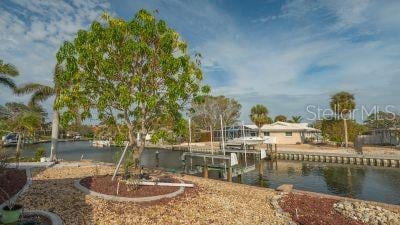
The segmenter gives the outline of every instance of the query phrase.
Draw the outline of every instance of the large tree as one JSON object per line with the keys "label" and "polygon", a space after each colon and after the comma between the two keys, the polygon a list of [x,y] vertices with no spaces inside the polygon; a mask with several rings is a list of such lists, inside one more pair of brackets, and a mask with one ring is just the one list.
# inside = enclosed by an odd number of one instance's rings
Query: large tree
{"label": "large tree", "polygon": [[19,73],[15,66],[11,64],[3,62],[3,60],[0,60],[0,85],[3,85],[8,87],[12,89],[16,89],[16,85],[12,78],[19,75]]}
{"label": "large tree", "polygon": [[261,136],[261,127],[265,124],[271,123],[272,121],[270,117],[268,115],[268,110],[265,106],[258,104],[251,108],[250,117],[251,121],[258,127],[259,131],[259,136]]}
{"label": "large tree", "polygon": [[331,97],[330,106],[333,111],[339,116],[339,118],[343,120],[344,129],[345,145],[346,149],[348,146],[348,133],[347,122],[348,118],[351,113],[355,108],[356,105],[354,95],[347,92],[342,91],[335,94]]}
{"label": "large tree", "polygon": [[[53,108],[53,112],[51,140],[50,159],[55,162],[56,158],[57,147],[59,132],[59,111],[56,109],[55,104],[58,98],[59,89],[56,81],[54,87],[49,86],[35,83],[24,84],[16,89],[16,93],[21,95],[22,94],[32,94],[29,103],[32,106],[36,106],[40,103],[45,101],[51,97],[54,97]],[[54,79],[61,71],[61,67],[56,65],[53,75]]]}
{"label": "large tree", "polygon": [[206,96],[203,102],[199,103],[194,103],[192,106],[193,111],[189,114],[193,122],[198,128],[207,130],[211,128],[213,129],[219,127],[220,121],[220,115],[221,115],[225,125],[229,126],[235,123],[238,119],[240,115],[241,104],[236,100],[232,98],[228,98],[222,95],[220,96]]}
{"label": "large tree", "polygon": [[[61,110],[61,122],[65,123],[77,118],[71,110],[80,107],[79,114],[83,119],[96,115],[102,121],[117,121],[121,116],[128,129],[130,143],[134,146],[134,156],[136,168],[139,164],[139,158],[145,146],[145,137],[151,131],[154,139],[161,138],[167,131],[160,128],[160,124],[165,124],[168,120],[174,127],[173,131],[179,131],[184,125],[182,111],[194,100],[200,100],[202,95],[209,92],[209,87],[201,84],[203,76],[200,67],[200,55],[196,53],[194,61],[187,51],[187,45],[176,31],[169,27],[166,23],[145,10],[140,10],[130,22],[119,18],[114,18],[107,14],[103,14],[102,21],[94,21],[89,29],[78,31],[77,37],[71,42],[66,42],[62,45],[57,54],[57,64],[63,67],[63,72],[56,76],[56,82],[60,88],[60,94],[55,107]],[[138,132],[140,140],[138,145],[136,139],[136,132]]]}

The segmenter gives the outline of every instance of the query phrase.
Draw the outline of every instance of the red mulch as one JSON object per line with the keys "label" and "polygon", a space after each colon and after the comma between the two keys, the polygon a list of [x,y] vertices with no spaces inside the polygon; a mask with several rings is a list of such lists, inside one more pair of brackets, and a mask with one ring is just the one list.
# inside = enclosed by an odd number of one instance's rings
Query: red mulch
{"label": "red mulch", "polygon": [[[118,196],[127,197],[144,197],[160,195],[171,193],[177,191],[180,187],[156,186],[140,186],[135,190],[130,189],[124,182],[120,182],[119,191]],[[82,179],[80,183],[87,188],[96,192],[109,195],[117,195],[116,192],[118,183],[118,179],[111,181],[112,175],[105,175],[103,176],[89,177]],[[179,181],[175,179],[171,178],[161,178],[159,182],[174,182],[178,183]]]}
{"label": "red mulch", "polygon": [[[7,169],[6,169],[4,173],[5,174],[0,174],[0,188],[7,192],[10,197],[11,197],[20,191],[26,183],[27,178],[25,170]],[[7,195],[1,191],[0,192],[0,203],[1,205],[4,201],[8,200]]]}
{"label": "red mulch", "polygon": [[[289,213],[295,222],[301,225],[362,225],[363,223],[346,217],[333,209],[333,204],[338,202],[338,200],[332,199],[316,196],[312,196],[303,194],[299,194],[289,193],[288,195],[284,196],[279,204],[284,211]],[[298,218],[296,215],[296,208],[297,210]]]}

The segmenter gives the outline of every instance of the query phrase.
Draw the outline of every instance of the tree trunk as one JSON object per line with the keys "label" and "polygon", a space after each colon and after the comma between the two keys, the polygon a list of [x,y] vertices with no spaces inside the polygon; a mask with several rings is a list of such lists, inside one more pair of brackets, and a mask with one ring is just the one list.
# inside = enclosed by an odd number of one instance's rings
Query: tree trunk
{"label": "tree trunk", "polygon": [[345,139],[345,148],[348,148],[348,133],[347,124],[347,120],[344,118],[343,117],[344,125]]}
{"label": "tree trunk", "polygon": [[55,161],[56,159],[56,154],[58,142],[59,126],[59,113],[57,110],[53,109],[53,116],[52,125],[51,140],[50,159],[51,161]]}
{"label": "tree trunk", "polygon": [[140,158],[143,151],[145,147],[146,135],[141,133],[140,136],[140,143],[139,145],[133,153],[133,157],[135,165],[135,169],[136,171],[140,171],[140,173],[142,173],[140,165]]}
{"label": "tree trunk", "polygon": [[16,149],[16,165],[17,169],[19,167],[20,157],[20,153],[22,138],[22,134],[20,133],[18,133],[18,139]]}

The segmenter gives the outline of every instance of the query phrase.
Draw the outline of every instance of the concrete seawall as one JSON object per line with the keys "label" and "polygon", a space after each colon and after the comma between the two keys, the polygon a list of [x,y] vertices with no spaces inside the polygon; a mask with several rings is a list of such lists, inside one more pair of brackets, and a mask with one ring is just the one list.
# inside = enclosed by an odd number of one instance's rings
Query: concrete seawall
{"label": "concrete seawall", "polygon": [[298,152],[280,151],[275,154],[278,159],[291,160],[303,161],[322,162],[329,163],[346,164],[365,165],[374,166],[389,167],[400,168],[400,158],[392,158],[384,156],[374,156],[353,154],[344,154],[322,153]]}

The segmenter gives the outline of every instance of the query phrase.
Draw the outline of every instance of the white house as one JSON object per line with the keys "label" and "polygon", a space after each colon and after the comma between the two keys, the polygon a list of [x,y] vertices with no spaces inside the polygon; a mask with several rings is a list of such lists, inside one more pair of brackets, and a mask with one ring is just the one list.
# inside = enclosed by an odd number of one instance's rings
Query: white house
{"label": "white house", "polygon": [[321,131],[317,129],[308,126],[308,123],[296,123],[278,122],[274,122],[276,123],[263,125],[261,129],[262,133],[261,136],[271,136],[276,138],[277,144],[293,144],[304,143],[307,139],[311,139],[316,140],[320,138]]}

